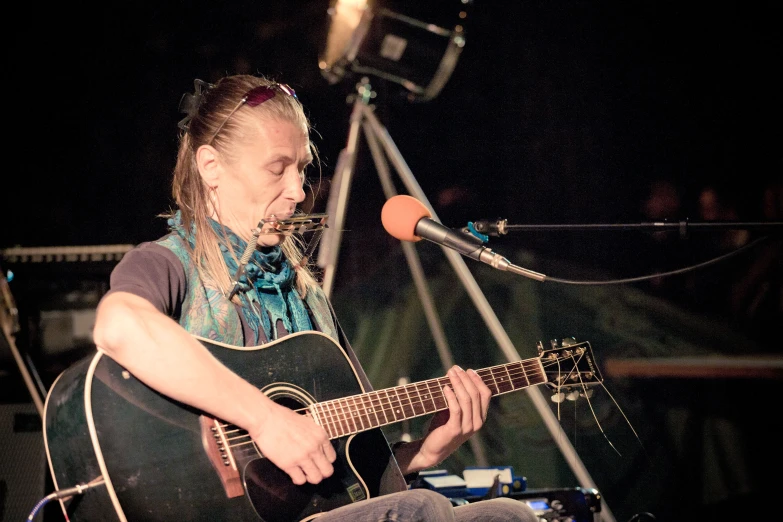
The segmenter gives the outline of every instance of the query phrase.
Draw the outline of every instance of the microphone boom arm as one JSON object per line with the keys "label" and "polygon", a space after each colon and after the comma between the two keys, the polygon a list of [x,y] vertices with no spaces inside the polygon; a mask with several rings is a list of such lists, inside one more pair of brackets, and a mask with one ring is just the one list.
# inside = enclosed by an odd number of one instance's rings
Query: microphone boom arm
{"label": "microphone boom arm", "polygon": [[783,222],[754,222],[720,221],[694,222],[688,220],[632,223],[618,224],[513,224],[509,225],[506,219],[489,220],[485,219],[471,222],[476,231],[489,236],[498,237],[509,233],[536,230],[646,230],[655,231],[676,230],[680,231],[681,235],[685,235],[689,229],[723,229],[770,230],[783,227]]}

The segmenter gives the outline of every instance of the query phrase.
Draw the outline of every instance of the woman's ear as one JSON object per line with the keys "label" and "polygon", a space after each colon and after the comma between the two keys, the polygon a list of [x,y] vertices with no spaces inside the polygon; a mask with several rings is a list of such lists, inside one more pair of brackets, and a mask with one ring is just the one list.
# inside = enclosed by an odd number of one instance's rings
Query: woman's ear
{"label": "woman's ear", "polygon": [[199,172],[206,185],[211,188],[217,188],[219,181],[220,167],[219,154],[217,150],[210,145],[201,145],[196,152],[196,161]]}

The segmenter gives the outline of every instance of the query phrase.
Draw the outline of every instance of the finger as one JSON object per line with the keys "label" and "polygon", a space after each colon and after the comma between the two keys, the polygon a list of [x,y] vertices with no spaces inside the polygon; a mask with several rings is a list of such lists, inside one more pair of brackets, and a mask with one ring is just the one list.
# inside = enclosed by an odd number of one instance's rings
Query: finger
{"label": "finger", "polygon": [[299,466],[292,466],[284,471],[290,476],[293,483],[297,485],[304,485],[307,481],[305,474]]}
{"label": "finger", "polygon": [[332,442],[327,441],[322,447],[323,448],[323,452],[327,460],[331,463],[335,462],[337,457],[336,452],[334,448],[331,443]]}
{"label": "finger", "polygon": [[317,448],[311,456],[314,459],[325,457],[326,460],[330,463],[336,461],[336,453],[325,430],[321,427],[317,427],[314,433],[316,438]]}
{"label": "finger", "polygon": [[324,449],[322,447],[318,449],[317,454],[313,456],[313,461],[317,467],[321,475],[321,479],[331,476],[333,472],[333,467],[331,463],[327,458],[324,453]]}
{"label": "finger", "polygon": [[479,409],[482,422],[486,421],[490,399],[491,399],[492,393],[490,389],[474,369],[469,369],[466,373],[473,382],[474,382],[478,389],[480,394]]}
{"label": "finger", "polygon": [[459,401],[453,390],[448,384],[443,387],[443,393],[449,408],[449,417],[447,423],[459,429],[461,425],[462,414],[459,405]]}
{"label": "finger", "polygon": [[323,475],[317,465],[313,461],[310,461],[299,464],[306,478],[307,482],[314,484],[317,484],[323,480]]}
{"label": "finger", "polygon": [[462,414],[461,421],[461,429],[463,433],[469,433],[474,431],[474,421],[472,417],[480,411],[476,407],[480,399],[478,391],[475,386],[460,367],[456,366],[450,371],[453,372],[450,376],[454,387],[454,391],[459,401]]}
{"label": "finger", "polygon": [[477,431],[481,426],[483,422],[482,405],[482,397],[478,386],[470,376],[470,373],[462,371],[459,375],[462,380],[466,390],[469,394],[471,398],[471,408],[470,425],[469,429],[472,431]]}

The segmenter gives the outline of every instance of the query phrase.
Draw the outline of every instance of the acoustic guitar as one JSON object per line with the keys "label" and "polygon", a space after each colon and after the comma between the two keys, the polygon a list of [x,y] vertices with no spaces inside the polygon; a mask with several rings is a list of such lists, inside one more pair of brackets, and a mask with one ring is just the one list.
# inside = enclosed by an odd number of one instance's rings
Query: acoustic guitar
{"label": "acoustic guitar", "polygon": [[[317,484],[294,485],[289,476],[264,457],[246,431],[154,391],[106,355],[96,352],[65,370],[52,385],[46,398],[44,436],[51,474],[57,490],[102,479],[104,484],[60,502],[68,520],[123,521],[234,521],[295,522],[311,520],[325,511],[380,495],[382,477],[393,454],[380,427],[448,408],[441,388],[450,381],[445,377],[367,392],[346,354],[332,338],[317,332],[299,332],[262,346],[240,347],[197,338],[221,362],[277,402],[311,418],[326,430],[337,452],[333,475]],[[476,370],[495,396],[545,383],[561,392],[565,388],[580,390],[603,381],[588,342],[562,341],[545,350],[539,342],[539,357]]]}

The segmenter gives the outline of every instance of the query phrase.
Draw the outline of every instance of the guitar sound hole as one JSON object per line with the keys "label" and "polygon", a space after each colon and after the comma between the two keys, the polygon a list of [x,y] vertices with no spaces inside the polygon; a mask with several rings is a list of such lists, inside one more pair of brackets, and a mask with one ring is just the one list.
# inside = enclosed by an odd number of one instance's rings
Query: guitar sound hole
{"label": "guitar sound hole", "polygon": [[[248,463],[243,472],[244,484],[251,504],[264,522],[288,522],[301,519],[312,514],[332,509],[353,501],[348,493],[348,487],[356,482],[356,477],[345,465],[345,442],[335,438],[332,443],[338,455],[333,475],[316,485],[307,483],[300,486],[293,484],[289,476],[266,459],[257,459]],[[273,394],[268,393],[269,397],[277,403],[292,410],[300,410],[306,407],[309,403],[287,392],[278,390]]]}
{"label": "guitar sound hole", "polygon": [[298,410],[304,408],[305,404],[294,398],[289,396],[282,396],[272,399],[279,404],[293,410]]}

